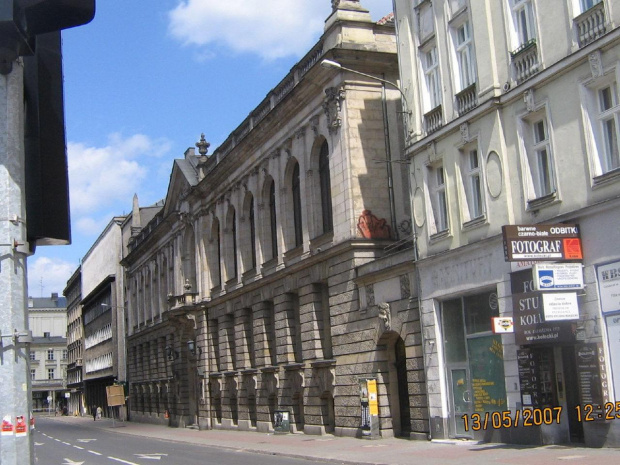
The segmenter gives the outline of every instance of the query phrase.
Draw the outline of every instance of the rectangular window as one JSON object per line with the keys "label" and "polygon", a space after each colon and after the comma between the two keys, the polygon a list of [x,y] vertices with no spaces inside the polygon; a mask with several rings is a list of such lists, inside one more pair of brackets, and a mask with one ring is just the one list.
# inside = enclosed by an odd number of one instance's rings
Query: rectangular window
{"label": "rectangular window", "polygon": [[441,104],[441,90],[438,63],[437,46],[433,46],[422,54],[426,84],[429,101],[429,111],[435,108]]}
{"label": "rectangular window", "polygon": [[48,369],[48,380],[52,380],[55,379],[55,369],[51,368],[52,369]]}
{"label": "rectangular window", "polygon": [[34,351],[30,351],[30,355],[29,353],[30,359],[32,361],[36,361],[36,352]]}
{"label": "rectangular window", "polygon": [[63,349],[62,354],[62,360],[67,360],[68,352],[66,349]]}
{"label": "rectangular window", "polygon": [[484,211],[482,198],[481,176],[478,151],[475,149],[471,149],[466,151],[465,155],[466,159],[466,180],[465,185],[470,221],[483,216]]}
{"label": "rectangular window", "polygon": [[53,361],[54,359],[54,350],[52,349],[48,349],[47,352],[47,360]]}
{"label": "rectangular window", "polygon": [[602,1],[603,0],[580,0],[581,7],[581,11],[584,12],[588,10]]}
{"label": "rectangular window", "polygon": [[50,332],[44,332],[44,337],[46,338],[50,338]]}
{"label": "rectangular window", "polygon": [[471,33],[469,21],[466,21],[456,28],[455,33],[456,51],[459,69],[460,86],[460,90],[462,90],[474,83],[476,78],[475,73],[475,62],[473,54],[473,50]]}
{"label": "rectangular window", "polygon": [[30,372],[30,376],[32,381],[34,381],[36,378],[36,371],[35,369],[31,369]]}
{"label": "rectangular window", "polygon": [[431,174],[433,185],[432,200],[432,204],[435,223],[436,233],[439,233],[447,230],[448,226],[447,203],[444,172],[443,166],[439,166],[433,170]]}
{"label": "rectangular window", "polygon": [[547,124],[546,119],[542,119],[533,123],[534,143],[533,148],[535,155],[535,167],[537,190],[537,197],[542,197],[555,191],[554,187],[552,173],[552,165],[549,140],[547,130]]}
{"label": "rectangular window", "polygon": [[523,46],[535,38],[534,17],[532,4],[531,0],[512,0],[512,9],[514,26],[517,42],[517,47]]}
{"label": "rectangular window", "polygon": [[600,137],[602,147],[599,147],[599,154],[601,167],[603,173],[616,169],[620,167],[620,154],[618,144],[620,123],[619,125],[620,106],[618,104],[617,87],[615,82],[603,88],[598,90],[599,116]]}

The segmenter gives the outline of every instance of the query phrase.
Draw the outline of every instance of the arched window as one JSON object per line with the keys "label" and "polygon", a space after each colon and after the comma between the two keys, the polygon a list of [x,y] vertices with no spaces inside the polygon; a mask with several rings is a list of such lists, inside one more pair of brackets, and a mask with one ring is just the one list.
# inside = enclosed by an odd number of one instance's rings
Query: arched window
{"label": "arched window", "polygon": [[300,246],[303,242],[302,220],[301,203],[301,192],[299,171],[299,164],[296,163],[293,170],[292,179],[292,189],[293,211],[294,231],[295,247]]}
{"label": "arched window", "polygon": [[269,201],[270,223],[271,245],[272,255],[272,259],[278,256],[277,236],[276,208],[275,183],[272,179],[269,191]]}
{"label": "arched window", "polygon": [[323,233],[331,232],[333,229],[332,202],[331,195],[330,170],[329,165],[329,151],[327,141],[324,141],[321,147],[319,157],[319,175],[320,187],[321,203],[322,219]]}

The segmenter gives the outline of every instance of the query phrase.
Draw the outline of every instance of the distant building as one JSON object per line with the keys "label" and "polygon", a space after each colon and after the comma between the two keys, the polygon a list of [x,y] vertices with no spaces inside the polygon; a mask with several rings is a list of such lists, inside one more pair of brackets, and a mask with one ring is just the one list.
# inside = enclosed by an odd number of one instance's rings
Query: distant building
{"label": "distant building", "polygon": [[67,285],[63,292],[67,300],[67,347],[68,351],[67,370],[67,389],[69,392],[68,405],[68,409],[71,414],[83,415],[87,406],[84,401],[83,367],[84,343],[84,332],[81,299],[81,267],[78,268],[67,282]]}
{"label": "distant building", "polygon": [[30,371],[32,391],[32,406],[34,410],[49,409],[53,410],[67,406],[66,392],[67,344],[66,332],[67,326],[66,299],[53,292],[50,297],[28,297],[28,311],[29,327],[32,332],[33,341],[30,345]]}
{"label": "distant building", "polygon": [[[84,405],[88,411],[94,406],[102,407],[105,415],[111,415],[107,402],[106,387],[116,383],[126,382],[125,325],[123,298],[123,287],[124,275],[119,263],[122,256],[121,237],[121,225],[126,217],[120,216],[112,219],[83,258],[81,266],[81,302],[84,337],[83,356]],[[125,415],[124,409],[120,409],[120,415]]]}

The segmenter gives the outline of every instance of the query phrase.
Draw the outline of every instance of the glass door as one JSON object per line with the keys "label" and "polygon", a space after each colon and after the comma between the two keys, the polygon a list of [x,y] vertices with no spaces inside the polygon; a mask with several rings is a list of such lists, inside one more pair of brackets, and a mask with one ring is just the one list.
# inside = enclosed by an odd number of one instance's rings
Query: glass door
{"label": "glass door", "polygon": [[468,370],[467,368],[451,368],[449,372],[450,374],[450,382],[452,394],[452,404],[451,427],[455,436],[462,437],[471,437],[471,433],[465,430],[465,424],[463,419],[463,415],[469,416],[473,413],[471,388]]}

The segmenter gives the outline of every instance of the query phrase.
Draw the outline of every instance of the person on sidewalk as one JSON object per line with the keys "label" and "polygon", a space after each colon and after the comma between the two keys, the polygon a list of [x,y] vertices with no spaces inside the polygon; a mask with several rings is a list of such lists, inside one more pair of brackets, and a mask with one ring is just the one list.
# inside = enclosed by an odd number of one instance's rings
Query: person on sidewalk
{"label": "person on sidewalk", "polygon": [[93,416],[93,420],[96,421],[97,411],[97,407],[93,405],[91,408],[91,412]]}
{"label": "person on sidewalk", "polygon": [[102,409],[99,405],[96,410],[96,413],[97,419],[101,420],[102,416]]}

